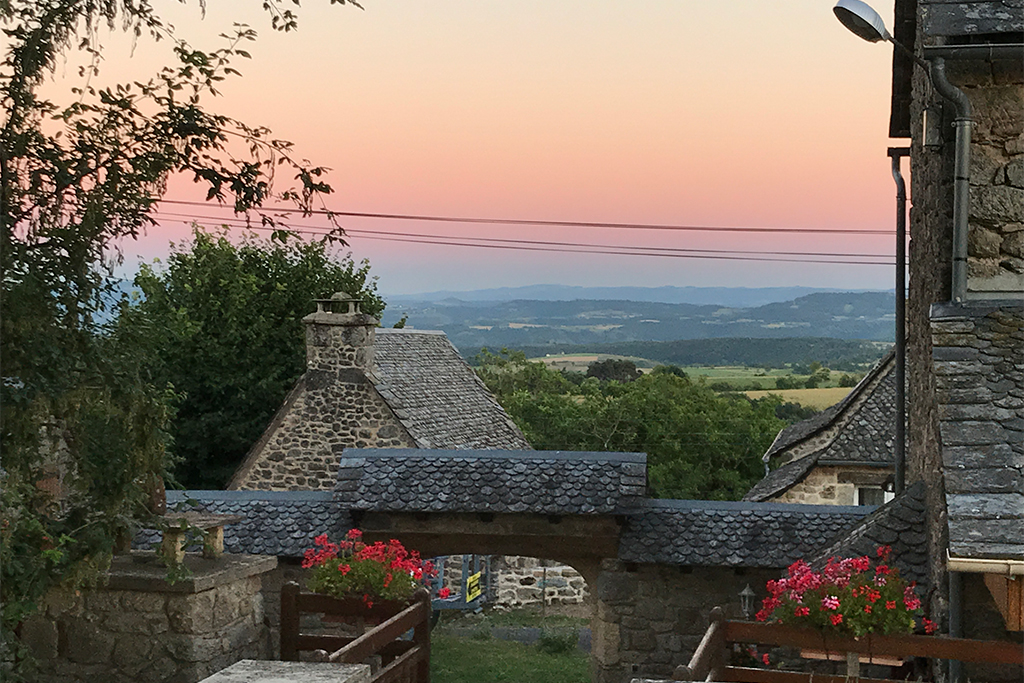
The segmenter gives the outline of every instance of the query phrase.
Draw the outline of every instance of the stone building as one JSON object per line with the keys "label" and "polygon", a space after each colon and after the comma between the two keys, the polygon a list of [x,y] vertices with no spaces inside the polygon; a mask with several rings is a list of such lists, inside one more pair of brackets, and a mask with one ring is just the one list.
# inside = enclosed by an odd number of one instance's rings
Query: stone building
{"label": "stone building", "polygon": [[891,489],[894,458],[895,424],[895,373],[894,354],[890,351],[842,401],[810,418],[782,429],[763,457],[765,465],[775,467],[745,495],[744,500],[834,505],[879,505],[892,499]]}
{"label": "stone building", "polygon": [[[924,69],[895,51],[890,136],[909,139],[911,164],[910,283],[907,310],[908,352],[908,482],[922,481],[925,487],[931,612],[954,635],[1021,639],[1024,575],[1024,178],[1024,13],[1016,0],[949,2],[944,0],[896,0],[894,36],[928,64]],[[1020,680],[1021,671],[971,672],[971,678]],[[940,673],[955,681],[963,674],[955,667]]]}
{"label": "stone building", "polygon": [[318,311],[305,317],[307,346],[307,369],[230,481],[227,489],[299,490],[329,490],[334,487],[337,463],[345,448],[498,448],[518,450],[531,448],[524,436],[442,332],[377,328],[378,320],[360,312],[358,301],[340,293],[330,300],[318,301]]}
{"label": "stone building", "polygon": [[592,667],[594,683],[624,683],[637,675],[666,677],[689,660],[706,627],[709,612],[722,605],[731,617],[742,617],[738,595],[748,584],[760,593],[767,579],[777,578],[792,561],[815,554],[823,544],[861,521],[873,508],[740,502],[651,500],[646,497],[646,458],[643,454],[524,451],[397,449],[350,449],[340,463],[335,491],[211,491],[167,492],[171,505],[190,497],[208,512],[242,516],[244,521],[224,527],[225,551],[276,556],[281,568],[263,578],[263,601],[275,644],[280,584],[301,576],[298,561],[313,535],[325,532],[335,537],[358,525],[370,539],[395,537],[428,555],[466,552],[546,558],[576,571],[592,589]]}

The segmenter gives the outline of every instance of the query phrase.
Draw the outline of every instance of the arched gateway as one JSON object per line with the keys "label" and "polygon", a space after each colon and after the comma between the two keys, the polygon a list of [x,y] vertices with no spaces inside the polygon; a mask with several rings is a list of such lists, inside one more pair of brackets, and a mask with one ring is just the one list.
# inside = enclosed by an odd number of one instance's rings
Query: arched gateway
{"label": "arched gateway", "polygon": [[[226,551],[298,558],[317,533],[339,535],[356,525],[371,539],[396,537],[427,556],[464,553],[518,555],[557,560],[575,567],[585,578],[594,597],[592,656],[595,683],[622,683],[637,675],[666,676],[688,659],[704,631],[709,610],[719,604],[739,617],[738,593],[748,584],[757,590],[798,557],[809,556],[861,520],[872,508],[713,501],[657,500],[648,499],[645,454],[485,450],[347,449],[341,454],[334,491],[214,491],[168,492],[169,503],[190,497],[210,512],[239,514],[244,520],[224,528]],[[268,611],[273,621],[274,585],[266,586]]]}

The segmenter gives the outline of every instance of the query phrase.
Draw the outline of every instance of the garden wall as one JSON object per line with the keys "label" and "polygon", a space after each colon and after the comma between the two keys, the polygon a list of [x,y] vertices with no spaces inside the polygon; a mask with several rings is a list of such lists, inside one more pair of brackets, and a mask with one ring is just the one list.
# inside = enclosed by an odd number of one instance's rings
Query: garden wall
{"label": "garden wall", "polygon": [[721,567],[673,567],[661,565],[624,563],[617,560],[605,560],[594,590],[598,607],[591,624],[594,683],[623,683],[635,677],[669,678],[677,665],[687,664],[707,628],[709,612],[716,606],[724,608],[727,618],[742,618],[738,595],[748,584],[762,599],[766,582],[779,576],[778,569],[732,569]]}
{"label": "garden wall", "polygon": [[137,682],[194,683],[242,659],[266,658],[268,642],[264,621],[261,576],[276,566],[275,557],[223,556],[216,561],[188,555],[186,563],[193,575],[172,585],[165,581],[166,571],[151,552],[115,557],[106,586],[74,592],[56,591],[47,596],[45,612],[24,622],[20,638],[39,663],[40,671],[32,679],[40,683]]}

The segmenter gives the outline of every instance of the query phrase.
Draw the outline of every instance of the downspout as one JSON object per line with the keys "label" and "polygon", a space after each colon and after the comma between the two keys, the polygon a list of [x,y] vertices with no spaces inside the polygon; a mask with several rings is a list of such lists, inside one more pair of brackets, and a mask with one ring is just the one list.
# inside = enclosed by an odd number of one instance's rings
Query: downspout
{"label": "downspout", "polygon": [[971,118],[972,110],[970,102],[964,92],[949,82],[945,72],[945,61],[943,57],[936,56],[930,60],[930,73],[932,82],[939,93],[954,104],[956,110],[955,129],[954,188],[953,213],[953,258],[951,287],[952,291],[951,298],[953,302],[962,302],[966,299],[967,279],[968,227],[969,203],[970,150],[972,122]]}
{"label": "downspout", "polygon": [[910,155],[910,148],[888,148],[888,155],[891,159],[892,174],[897,187],[896,248],[895,314],[896,318],[895,341],[895,381],[896,405],[894,455],[894,492],[897,496],[905,490],[905,447],[906,403],[905,396],[906,332],[905,325],[906,281],[905,277],[906,259],[906,186],[901,171],[901,159]]}
{"label": "downspout", "polygon": [[[950,638],[962,638],[962,576],[960,572],[950,570],[948,574],[949,580],[949,625],[948,632]],[[951,683],[959,683],[962,679],[962,665],[960,661],[950,659],[949,664],[949,679]]]}

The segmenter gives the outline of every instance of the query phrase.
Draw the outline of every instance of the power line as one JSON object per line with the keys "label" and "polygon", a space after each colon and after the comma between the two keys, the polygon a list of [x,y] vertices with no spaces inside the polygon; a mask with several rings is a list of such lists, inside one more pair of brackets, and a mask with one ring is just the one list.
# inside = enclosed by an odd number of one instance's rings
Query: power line
{"label": "power line", "polygon": [[[782,251],[707,249],[601,244],[488,237],[460,236],[355,229],[345,228],[345,235],[384,236],[461,240],[488,243],[520,244],[588,248],[643,250],[671,253],[716,254],[774,256],[809,256],[843,258],[871,258],[886,259],[893,258],[890,254],[816,252],[800,252]],[[242,225],[249,226],[244,220],[235,218],[227,219],[215,217],[160,211],[159,215],[215,221],[229,220]],[[326,231],[320,234],[328,234],[329,229],[321,226],[293,225],[297,228],[305,228]]]}
{"label": "power line", "polygon": [[[318,210],[305,211],[295,208],[283,208],[266,209],[268,213],[301,213],[305,215],[319,215],[379,219],[410,220],[414,221],[477,224],[494,224],[615,229],[689,231],[785,233],[850,234],[895,235],[894,231],[861,229],[783,228],[715,226],[697,226],[662,224],[569,221],[463,217],[428,215]],[[211,207],[208,202],[162,199],[160,203],[168,203],[182,205]]]}
{"label": "power line", "polygon": [[[450,238],[446,240],[429,235],[425,236],[400,237],[365,231],[346,231],[351,233],[366,232],[361,238],[407,243],[543,252],[594,254],[603,255],[706,259],[711,260],[729,260],[771,262],[811,263],[826,264],[892,266],[893,262],[787,258],[772,258],[761,256],[728,255],[674,252],[670,253],[650,251],[656,248],[632,248],[648,250],[621,251],[630,248],[607,245],[600,245],[596,248],[590,245],[581,245],[577,247],[566,247],[552,246],[547,242],[536,241],[531,244],[508,244],[477,242],[464,242],[455,240],[474,238]],[[270,231],[285,229],[295,233],[322,237],[330,233],[327,229],[321,229],[316,231],[287,228],[276,228],[259,225],[247,225],[241,219],[213,219],[221,222],[227,227],[242,227],[255,230]],[[226,220],[234,221],[237,225],[229,225]],[[726,252],[732,254],[740,254],[744,252]],[[892,258],[887,256],[877,258]]]}

